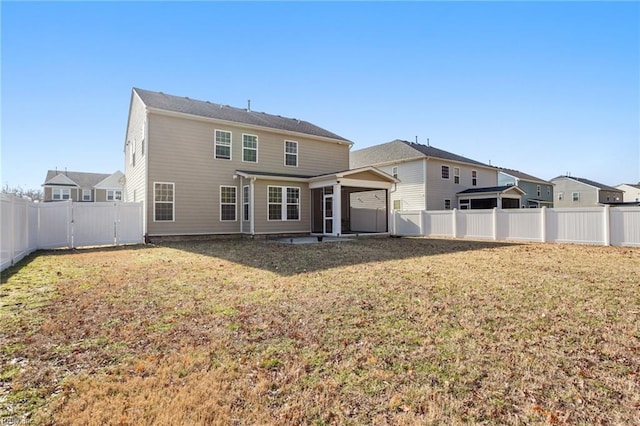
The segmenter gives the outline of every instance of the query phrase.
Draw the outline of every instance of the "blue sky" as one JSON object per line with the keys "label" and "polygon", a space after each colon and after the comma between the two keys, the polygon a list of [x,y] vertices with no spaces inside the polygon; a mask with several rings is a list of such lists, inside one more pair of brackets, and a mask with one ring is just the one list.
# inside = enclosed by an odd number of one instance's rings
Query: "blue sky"
{"label": "blue sky", "polygon": [[23,3],[1,1],[2,184],[39,189],[49,168],[110,173],[124,167],[123,145],[131,88],[136,87],[241,107],[250,99],[253,110],[307,120],[353,141],[357,149],[398,139],[417,140],[483,162],[520,170],[547,180],[566,172],[610,185],[640,182],[640,2],[471,2],[345,3],[103,2]]}

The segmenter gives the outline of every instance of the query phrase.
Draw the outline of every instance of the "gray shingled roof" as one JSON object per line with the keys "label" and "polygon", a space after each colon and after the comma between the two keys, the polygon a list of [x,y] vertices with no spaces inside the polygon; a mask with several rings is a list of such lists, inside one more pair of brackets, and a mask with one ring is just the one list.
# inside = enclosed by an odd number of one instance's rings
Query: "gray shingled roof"
{"label": "gray shingled roof", "polygon": [[603,190],[611,191],[624,192],[619,189],[606,185],[587,179],[571,176],[558,176],[554,178],[553,177],[552,181],[556,179],[563,178],[572,179],[579,182],[596,187]]}
{"label": "gray shingled roof", "polygon": [[276,129],[329,138],[347,142],[351,142],[346,139],[329,131],[308,122],[292,118],[283,117],[219,104],[166,94],[161,92],[155,92],[137,88],[132,89],[137,93],[145,104],[149,107],[169,111],[222,120]]}
{"label": "gray shingled roof", "polygon": [[68,171],[52,170],[48,170],[45,180],[45,184],[56,176],[62,174],[66,176],[74,182],[81,188],[93,188],[97,184],[111,175],[111,174],[94,173],[80,172]]}
{"label": "gray shingled roof", "polygon": [[394,141],[350,152],[350,166],[354,168],[391,162],[396,161],[400,161],[417,158],[435,158],[471,164],[486,167],[493,167],[486,164],[446,151],[433,147],[397,139]]}
{"label": "gray shingled roof", "polygon": [[517,170],[505,168],[499,168],[499,171],[501,171],[514,177],[523,180],[533,182],[537,182],[547,184],[551,184],[551,182],[536,177]]}
{"label": "gray shingled roof", "polygon": [[457,193],[458,194],[462,194],[485,193],[500,193],[506,190],[515,187],[512,185],[506,185],[502,186],[489,187],[477,188],[470,188]]}

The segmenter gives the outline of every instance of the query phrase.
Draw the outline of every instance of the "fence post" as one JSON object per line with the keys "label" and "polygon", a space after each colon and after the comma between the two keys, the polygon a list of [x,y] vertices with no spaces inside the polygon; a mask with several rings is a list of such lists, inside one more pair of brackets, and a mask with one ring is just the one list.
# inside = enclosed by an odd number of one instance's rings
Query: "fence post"
{"label": "fence post", "polygon": [[603,244],[606,246],[610,245],[610,205],[605,205],[603,209]]}
{"label": "fence post", "polygon": [[14,194],[10,194],[9,197],[11,201],[10,208],[10,219],[9,223],[12,224],[10,231],[9,229],[10,235],[10,260],[11,258],[10,264],[13,265],[15,257],[15,226],[13,226],[15,223],[15,200],[16,198]]}
{"label": "fence post", "polygon": [[452,211],[452,236],[453,238],[457,238],[457,210],[455,207]]}
{"label": "fence post", "polygon": [[493,240],[497,240],[497,235],[498,225],[497,221],[498,221],[497,207],[492,208],[492,223],[493,227],[492,232],[493,236]]}
{"label": "fence post", "polygon": [[546,219],[547,212],[547,208],[546,206],[542,206],[540,210],[541,210],[541,231],[540,229],[541,242],[546,242],[547,236],[546,227],[547,217]]}

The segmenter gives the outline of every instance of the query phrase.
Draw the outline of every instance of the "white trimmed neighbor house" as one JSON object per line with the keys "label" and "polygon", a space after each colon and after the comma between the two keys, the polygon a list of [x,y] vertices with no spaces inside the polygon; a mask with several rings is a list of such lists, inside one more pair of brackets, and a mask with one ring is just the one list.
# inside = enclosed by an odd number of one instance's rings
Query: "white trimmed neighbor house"
{"label": "white trimmed neighbor house", "polygon": [[516,186],[510,185],[498,186],[498,169],[489,165],[431,146],[400,140],[393,141],[351,152],[351,167],[373,166],[400,180],[391,193],[392,209],[397,210],[447,210],[455,208],[464,209],[520,208],[520,198],[525,193]]}
{"label": "white trimmed neighbor house", "polygon": [[44,190],[44,202],[71,200],[75,202],[94,202],[121,201],[123,197],[124,174],[120,171],[108,174],[68,171],[48,170],[43,186]]}

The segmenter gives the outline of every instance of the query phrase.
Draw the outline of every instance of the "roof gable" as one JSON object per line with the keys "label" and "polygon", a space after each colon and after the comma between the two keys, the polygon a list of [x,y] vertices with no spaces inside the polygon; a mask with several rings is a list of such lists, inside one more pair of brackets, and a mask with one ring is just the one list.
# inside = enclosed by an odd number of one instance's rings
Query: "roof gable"
{"label": "roof gable", "polygon": [[517,170],[510,169],[504,168],[499,168],[499,172],[510,176],[517,179],[535,183],[539,183],[544,184],[551,185],[552,183],[536,177]]}
{"label": "roof gable", "polygon": [[624,192],[619,189],[602,184],[588,179],[571,176],[559,176],[551,180],[553,181],[561,179],[568,179],[603,190],[619,192]]}
{"label": "roof gable", "polygon": [[514,185],[505,185],[501,186],[491,187],[469,188],[456,194],[505,194],[511,192],[517,193],[520,195],[524,195],[526,194],[523,190],[518,187]]}
{"label": "roof gable", "polygon": [[124,178],[124,174],[118,170],[101,181],[97,183],[94,187],[97,189],[122,189],[123,185]]}
{"label": "roof gable", "polygon": [[215,103],[170,95],[163,93],[134,88],[133,91],[138,94],[143,103],[148,107],[160,110],[220,120],[280,130],[333,139],[351,144],[348,140],[327,130],[306,121],[258,112]]}
{"label": "roof gable", "polygon": [[493,168],[492,166],[434,147],[397,139],[391,142],[353,151],[350,159],[351,167],[358,167],[405,161],[423,158],[430,158],[439,159],[462,163],[489,168]]}
{"label": "roof gable", "polygon": [[110,176],[109,174],[93,173],[66,171],[48,170],[44,185],[61,186],[76,186],[87,189],[92,188],[101,181]]}

